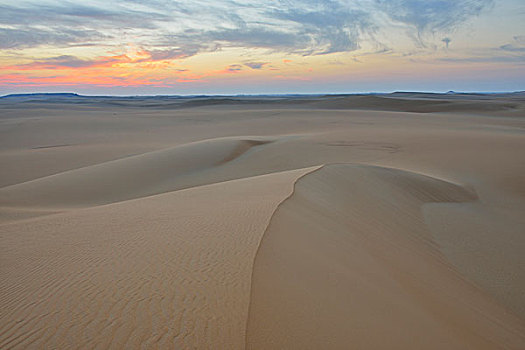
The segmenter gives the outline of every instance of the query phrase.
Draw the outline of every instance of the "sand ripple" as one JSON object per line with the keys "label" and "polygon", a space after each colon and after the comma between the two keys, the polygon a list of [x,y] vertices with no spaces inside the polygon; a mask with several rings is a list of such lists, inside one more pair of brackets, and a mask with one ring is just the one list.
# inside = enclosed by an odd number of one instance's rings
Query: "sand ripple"
{"label": "sand ripple", "polygon": [[295,179],[310,170],[305,169],[233,181],[57,215],[2,226],[0,231],[1,263],[0,273],[2,281],[1,290],[0,348],[151,348],[208,348],[243,349],[253,259],[260,239],[277,204],[290,194]]}

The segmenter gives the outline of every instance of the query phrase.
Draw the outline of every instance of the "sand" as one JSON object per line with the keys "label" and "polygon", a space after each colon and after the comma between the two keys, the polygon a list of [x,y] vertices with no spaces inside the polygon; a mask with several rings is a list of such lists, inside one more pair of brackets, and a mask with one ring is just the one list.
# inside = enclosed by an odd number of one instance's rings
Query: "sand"
{"label": "sand", "polygon": [[0,101],[0,348],[87,348],[350,349],[525,349],[525,156],[525,96],[521,93],[492,95],[395,93],[390,95],[209,98],[93,98],[65,95],[14,96]]}
{"label": "sand", "polygon": [[303,349],[342,348],[390,349],[466,349],[521,348],[525,328],[518,319],[470,284],[464,277],[450,267],[435,243],[421,212],[422,204],[437,202],[460,203],[476,200],[475,194],[458,185],[422,175],[389,168],[349,165],[331,165],[298,180],[293,196],[282,204],[274,215],[265,235],[255,262],[247,337],[248,348],[299,348]]}
{"label": "sand", "polygon": [[1,348],[32,346],[38,348],[136,348],[154,346],[184,348],[213,346],[219,348],[239,348],[243,346],[249,296],[251,269],[258,244],[276,205],[291,193],[293,180],[311,169],[265,175],[204,186],[179,191],[20,222],[2,227],[2,301]]}

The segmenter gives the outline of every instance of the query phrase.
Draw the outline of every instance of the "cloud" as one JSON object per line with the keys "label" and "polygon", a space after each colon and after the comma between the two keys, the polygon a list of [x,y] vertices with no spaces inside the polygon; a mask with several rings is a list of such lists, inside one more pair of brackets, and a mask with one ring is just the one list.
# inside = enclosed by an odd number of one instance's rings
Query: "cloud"
{"label": "cloud", "polygon": [[525,63],[525,56],[496,56],[488,56],[468,57],[458,58],[448,57],[437,59],[440,61],[446,62],[469,63]]}
{"label": "cloud", "polygon": [[124,55],[105,57],[100,57],[92,60],[86,59],[81,59],[75,56],[69,55],[60,55],[62,56],[51,57],[34,61],[30,63],[4,67],[6,70],[17,70],[21,71],[26,70],[46,70],[53,69],[51,70],[64,69],[79,69],[97,67],[107,67],[117,63],[131,62],[132,61],[128,56]]}
{"label": "cloud", "polygon": [[53,57],[42,60],[35,61],[29,64],[23,65],[25,67],[35,69],[45,69],[61,67],[66,68],[78,68],[91,67],[96,65],[101,62],[80,59],[75,56],[69,55],[63,55],[61,56]]}
{"label": "cloud", "polygon": [[251,68],[252,69],[258,70],[263,68],[264,66],[268,64],[268,62],[246,62],[248,63],[244,63],[244,65]]}
{"label": "cloud", "polygon": [[[525,36],[514,36],[513,38],[514,42],[500,46],[499,49],[502,50],[510,55],[512,55],[515,57],[523,56],[525,52]],[[525,57],[522,57],[523,60],[525,60]]]}
{"label": "cloud", "polygon": [[337,1],[331,0],[319,1],[321,2],[309,1],[303,1],[303,6],[290,6],[289,8],[270,11],[266,13],[269,17],[290,22],[297,28],[296,37],[301,38],[302,48],[307,54],[325,54],[339,52],[353,51],[359,48],[359,42],[361,33],[374,31],[375,27],[371,18],[371,14],[359,9],[355,9]]}
{"label": "cloud", "polygon": [[34,47],[44,45],[55,45],[60,46],[79,45],[83,46],[92,45],[94,41],[101,40],[107,37],[106,36],[94,30],[77,30],[66,28],[60,28],[60,30],[43,29],[39,28],[18,29],[6,28],[0,28],[0,49],[20,49]]}
{"label": "cloud", "polygon": [[[43,45],[83,45],[103,39],[105,44],[121,41],[123,33],[131,32],[138,44],[173,50],[173,45],[187,57],[201,51],[212,51],[224,46],[268,49],[274,51],[301,53],[305,55],[349,51],[358,49],[360,32],[368,30],[371,25],[368,14],[335,0],[314,1],[308,0],[279,1],[273,7],[265,1],[257,0],[252,2],[230,1],[211,1],[201,4],[185,0],[175,2],[153,1],[144,2],[118,0],[111,2],[111,6],[98,1],[88,4],[43,0],[39,3],[23,2],[16,5],[0,5],[0,23],[10,28],[1,28],[4,32],[3,38],[16,38],[2,41],[2,48],[18,49]],[[68,28],[80,28],[75,31]]]}
{"label": "cloud", "polygon": [[38,25],[57,26],[73,25],[90,26],[96,26],[106,28],[121,28],[125,27],[138,28],[157,28],[157,22],[172,20],[172,17],[158,11],[152,11],[151,9],[139,10],[130,8],[126,5],[127,1],[119,1],[111,2],[111,7],[105,7],[93,5],[85,5],[70,1],[52,2],[43,0],[39,2],[29,3],[20,2],[18,6],[14,5],[0,5],[0,23],[7,25],[27,25],[34,26]]}
{"label": "cloud", "polygon": [[363,11],[354,9],[333,0],[327,0],[319,2],[304,0],[296,1],[283,1],[279,3],[284,6],[268,9],[266,5],[253,4],[247,9],[256,14],[248,15],[245,7],[240,6],[239,13],[232,12],[227,15],[216,15],[224,21],[210,29],[190,30],[176,34],[171,37],[172,42],[195,42],[216,43],[215,49],[219,47],[238,47],[267,49],[273,51],[306,55],[314,55],[357,50],[359,46],[360,33],[372,31],[374,26],[368,14]]}
{"label": "cloud", "polygon": [[523,46],[518,46],[511,44],[507,44],[500,46],[500,49],[507,51],[514,52],[525,52],[525,47]]}
{"label": "cloud", "polygon": [[208,74],[208,76],[218,75],[227,74],[236,74],[241,72],[244,70],[243,65],[239,64],[232,64],[222,70],[216,71],[214,71]]}
{"label": "cloud", "polygon": [[233,64],[229,66],[225,69],[229,72],[233,72],[231,73],[242,71],[243,69],[242,65],[238,64]]}
{"label": "cloud", "polygon": [[229,46],[236,47],[261,48],[271,49],[281,51],[295,50],[296,47],[300,45],[301,38],[295,34],[283,32],[262,27],[256,28],[248,28],[243,27],[239,28],[216,30],[196,34],[191,36],[198,38],[199,37],[209,41],[210,42],[218,42]]}
{"label": "cloud", "polygon": [[472,17],[480,14],[482,10],[492,5],[494,0],[427,0],[423,1],[417,0],[375,0],[377,5],[393,20],[406,24],[415,28],[420,35],[426,32],[444,31],[448,32]]}
{"label": "cloud", "polygon": [[413,29],[420,35],[428,32],[449,31],[492,4],[493,0],[314,0],[282,0],[271,2],[260,0],[211,0],[203,2],[188,0],[173,1],[155,0],[118,0],[107,2],[96,0],[81,3],[69,1],[41,0],[37,2],[20,1],[16,3],[0,4],[0,49],[23,49],[45,45],[59,47],[90,45],[103,45],[109,47],[118,47],[124,39],[148,49],[154,60],[187,58],[202,52],[209,52],[228,47],[258,48],[276,52],[310,55],[318,55],[359,50],[363,40],[373,38],[377,30],[386,26],[385,18]]}
{"label": "cloud", "polygon": [[167,60],[176,59],[180,59],[190,57],[198,53],[201,47],[198,46],[187,46],[183,48],[173,48],[165,50],[160,50],[156,49],[147,51],[149,55],[149,60],[154,61]]}
{"label": "cloud", "polygon": [[102,42],[106,45],[116,38],[120,39],[116,34],[125,30],[157,31],[159,22],[172,20],[173,18],[162,13],[129,9],[119,5],[117,1],[111,9],[98,6],[91,6],[65,1],[58,3],[43,0],[39,3],[32,3],[22,2],[18,5],[0,5],[0,49],[21,49],[46,45],[61,46],[84,46]]}
{"label": "cloud", "polygon": [[439,59],[440,61],[451,62],[483,63],[515,63],[520,64],[525,63],[525,45],[521,44],[515,36],[513,43],[503,45],[499,47],[485,48],[472,49],[466,52],[467,55],[463,57],[444,57]]}
{"label": "cloud", "polygon": [[519,36],[514,36],[513,39],[517,42],[521,44],[525,44],[525,35],[517,35]]}
{"label": "cloud", "polygon": [[[84,59],[71,55],[63,55],[37,60],[30,63],[4,67],[9,70],[26,70],[69,69],[80,69],[98,67],[111,67],[120,64],[146,64],[169,60],[176,58],[184,58],[186,54],[177,50],[169,50],[165,51],[159,50],[150,51],[139,48],[135,48],[132,52],[126,54],[109,56],[103,56],[92,59]],[[182,72],[187,70],[176,69],[176,71]]]}

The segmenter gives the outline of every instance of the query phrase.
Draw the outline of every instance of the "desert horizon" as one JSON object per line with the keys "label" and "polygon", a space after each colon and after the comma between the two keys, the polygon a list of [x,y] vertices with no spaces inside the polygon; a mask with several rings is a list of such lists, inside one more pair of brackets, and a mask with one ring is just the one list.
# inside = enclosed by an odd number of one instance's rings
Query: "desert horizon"
{"label": "desert horizon", "polygon": [[75,92],[59,91],[18,92],[8,93],[0,96],[0,98],[21,98],[25,99],[42,97],[43,98],[55,97],[70,98],[74,97],[85,98],[94,98],[98,97],[105,98],[199,98],[238,97],[296,97],[343,96],[360,96],[389,95],[414,94],[420,97],[446,95],[485,95],[489,96],[498,95],[512,95],[525,93],[525,90],[499,91],[456,91],[452,90],[444,91],[408,91],[401,90],[397,91],[379,92],[379,91],[335,93],[331,92],[317,93],[311,93],[289,92],[277,93],[225,94],[202,93],[196,94],[157,94],[145,95],[137,94],[127,95],[83,94]]}

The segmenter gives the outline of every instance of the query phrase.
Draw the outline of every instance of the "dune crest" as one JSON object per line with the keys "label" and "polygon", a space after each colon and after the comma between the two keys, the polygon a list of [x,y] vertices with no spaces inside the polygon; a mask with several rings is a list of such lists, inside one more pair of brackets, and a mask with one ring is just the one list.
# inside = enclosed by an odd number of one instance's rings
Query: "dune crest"
{"label": "dune crest", "polygon": [[1,226],[0,235],[2,284],[0,290],[2,313],[0,320],[0,348],[135,348],[155,346],[162,348],[209,348],[242,349],[248,312],[250,283],[253,260],[261,237],[276,206],[291,193],[295,179],[316,168],[309,168],[231,181],[179,191]]}
{"label": "dune crest", "polygon": [[158,194],[204,184],[200,183],[192,184],[181,180],[200,171],[206,171],[234,160],[250,150],[251,148],[271,142],[270,139],[258,138],[231,137],[201,141],[129,157],[69,171],[6,187],[0,189],[0,205],[7,207],[26,207],[59,208],[84,207],[111,203]]}
{"label": "dune crest", "polygon": [[434,349],[493,349],[497,348],[520,349],[525,346],[525,325],[455,270],[440,251],[425,223],[421,208],[424,203],[439,202],[471,202],[477,199],[476,194],[458,185],[422,175],[394,169],[357,165],[330,165],[298,179],[293,195],[278,207],[263,238],[255,260],[252,282],[252,292],[246,342],[248,349],[300,348],[305,349],[335,348],[398,349],[417,348]]}

